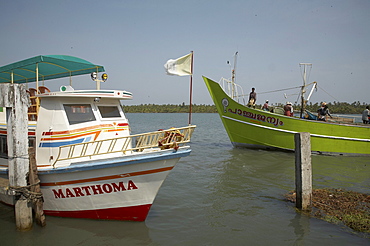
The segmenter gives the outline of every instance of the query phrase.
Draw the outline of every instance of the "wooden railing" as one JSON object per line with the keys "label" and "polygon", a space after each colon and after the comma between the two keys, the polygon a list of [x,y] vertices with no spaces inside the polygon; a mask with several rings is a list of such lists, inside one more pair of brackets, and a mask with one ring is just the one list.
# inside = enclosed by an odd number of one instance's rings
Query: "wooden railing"
{"label": "wooden railing", "polygon": [[160,150],[172,148],[176,150],[181,146],[190,141],[193,132],[196,126],[194,125],[178,128],[172,128],[165,130],[158,130],[160,131],[132,135],[124,137],[100,140],[70,145],[60,146],[58,155],[53,165],[54,168],[57,162],[86,157],[90,159],[95,156],[111,154],[117,153],[128,154],[135,152],[139,152],[153,150]]}

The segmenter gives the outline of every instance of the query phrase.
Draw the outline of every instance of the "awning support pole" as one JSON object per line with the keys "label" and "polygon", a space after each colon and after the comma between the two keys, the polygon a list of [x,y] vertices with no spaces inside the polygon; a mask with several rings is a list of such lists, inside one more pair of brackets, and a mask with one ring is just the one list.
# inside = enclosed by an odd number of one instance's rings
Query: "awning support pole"
{"label": "awning support pole", "polygon": [[39,80],[39,74],[38,67],[38,63],[36,63],[36,91],[37,89],[36,94],[38,94]]}
{"label": "awning support pole", "polygon": [[[96,79],[96,89],[99,90],[100,90],[100,80],[98,79]],[[99,69],[97,66],[97,71],[96,72],[98,76]]]}

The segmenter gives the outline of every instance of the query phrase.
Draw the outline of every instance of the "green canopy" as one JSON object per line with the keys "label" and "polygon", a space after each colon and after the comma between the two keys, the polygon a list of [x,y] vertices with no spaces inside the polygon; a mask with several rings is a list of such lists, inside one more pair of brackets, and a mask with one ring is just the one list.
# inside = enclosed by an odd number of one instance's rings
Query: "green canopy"
{"label": "green canopy", "polygon": [[13,75],[13,83],[19,83],[36,82],[36,72],[38,67],[39,81],[54,79],[58,78],[67,77],[85,74],[88,74],[92,72],[103,72],[105,71],[103,66],[93,64],[85,60],[76,57],[63,55],[53,55],[43,56],[41,55],[0,67],[0,83],[12,83],[12,73]]}

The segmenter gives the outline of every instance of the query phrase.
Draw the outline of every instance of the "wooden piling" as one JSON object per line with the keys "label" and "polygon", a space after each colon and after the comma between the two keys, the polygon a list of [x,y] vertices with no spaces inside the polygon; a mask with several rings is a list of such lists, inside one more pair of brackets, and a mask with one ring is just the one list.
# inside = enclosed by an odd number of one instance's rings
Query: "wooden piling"
{"label": "wooden piling", "polygon": [[295,133],[295,173],[296,183],[295,181],[296,189],[296,208],[303,210],[310,210],[312,202],[312,178],[311,155],[311,149],[310,134],[306,132]]}
{"label": "wooden piling", "polygon": [[15,208],[16,226],[18,230],[28,230],[32,228],[32,209],[28,201],[21,191],[27,186],[27,180],[29,169],[28,146],[28,118],[27,114],[29,103],[28,95],[24,84],[2,84],[0,87],[0,106],[6,108],[7,126],[8,165],[9,179],[9,185],[18,192],[15,198]]}
{"label": "wooden piling", "polygon": [[33,199],[32,199],[35,216],[35,220],[37,224],[43,227],[46,225],[45,214],[44,216],[43,207],[43,200],[40,185],[40,181],[38,178],[36,161],[35,156],[35,151],[33,147],[30,147],[28,151],[29,151],[29,159],[30,167],[29,178],[29,182],[31,187],[30,189]]}

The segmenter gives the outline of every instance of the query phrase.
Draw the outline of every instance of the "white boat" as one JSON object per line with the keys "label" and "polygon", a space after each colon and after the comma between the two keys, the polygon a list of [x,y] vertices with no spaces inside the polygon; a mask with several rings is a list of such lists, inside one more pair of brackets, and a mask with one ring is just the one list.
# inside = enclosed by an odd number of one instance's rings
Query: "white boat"
{"label": "white boat", "polygon": [[[125,91],[100,89],[100,82],[95,76],[99,72],[104,72],[103,67],[75,57],[67,56],[38,56],[11,64],[0,68],[0,83],[25,83],[36,82],[36,89],[28,88],[30,94],[31,104],[29,108],[29,144],[35,148],[37,168],[44,202],[44,213],[48,215],[79,218],[122,220],[144,221],[163,182],[180,158],[190,155],[191,149],[187,145],[195,128],[194,125],[131,135],[129,123],[122,109],[121,100],[132,99],[132,93]],[[58,92],[51,92],[44,86],[38,86],[40,81],[51,79],[92,73],[97,85],[97,90],[74,90],[72,85],[62,86]],[[0,154],[2,158],[0,164],[0,177],[6,180],[8,173],[6,138],[6,110],[0,110]],[[0,198],[4,203],[12,203],[12,197],[1,193]]]}

